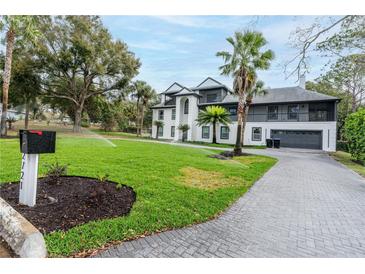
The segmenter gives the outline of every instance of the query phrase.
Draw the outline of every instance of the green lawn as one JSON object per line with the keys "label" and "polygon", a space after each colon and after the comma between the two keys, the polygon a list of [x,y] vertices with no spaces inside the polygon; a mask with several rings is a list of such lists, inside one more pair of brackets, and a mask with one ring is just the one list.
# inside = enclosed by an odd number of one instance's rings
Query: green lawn
{"label": "green lawn", "polygon": [[[112,147],[102,140],[86,138],[73,138],[65,136],[60,136],[57,141],[56,154],[41,154],[39,163],[40,167],[39,177],[45,173],[45,164],[58,160],[61,164],[68,164],[68,174],[95,177],[108,174],[109,179],[133,187],[137,194],[137,200],[128,216],[92,222],[73,228],[66,232],[55,232],[44,236],[50,256],[68,256],[81,251],[100,247],[108,242],[119,241],[136,237],[140,235],[168,229],[181,227],[191,224],[206,221],[216,216],[224,210],[245,192],[259,178],[271,167],[275,164],[276,159],[262,156],[252,156],[238,157],[230,161],[225,161],[207,157],[215,151],[204,149],[172,146],[163,144],[155,144],[125,140],[111,140],[117,147]],[[21,157],[18,140],[14,139],[0,140],[0,182],[18,181],[20,171]],[[209,187],[205,188],[203,179],[209,177],[209,172],[213,174]],[[190,177],[185,176],[192,176],[201,183],[197,186],[190,184]],[[219,179],[225,184],[219,185]]]}
{"label": "green lawn", "polygon": [[334,153],[331,153],[332,157],[336,160],[347,166],[349,168],[356,172],[365,177],[365,166],[358,163],[352,161],[349,153],[341,151],[338,151]]}

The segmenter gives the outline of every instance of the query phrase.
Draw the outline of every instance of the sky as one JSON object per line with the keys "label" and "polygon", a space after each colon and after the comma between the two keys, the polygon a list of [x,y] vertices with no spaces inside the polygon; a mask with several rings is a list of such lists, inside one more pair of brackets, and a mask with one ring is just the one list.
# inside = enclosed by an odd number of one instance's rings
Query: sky
{"label": "sky", "polygon": [[[259,78],[265,82],[265,86],[270,88],[298,85],[296,77],[286,78],[284,71],[284,64],[297,52],[290,45],[289,40],[290,34],[298,27],[308,26],[319,19],[311,16],[173,16],[103,16],[102,20],[104,24],[110,31],[114,39],[119,39],[127,43],[129,50],[135,53],[142,63],[139,74],[136,78],[147,82],[159,93],[167,89],[174,81],[188,87],[196,86],[209,76],[232,88],[232,81],[230,77],[220,75],[219,68],[223,63],[222,59],[215,56],[216,52],[224,50],[232,50],[225,38],[233,35],[235,31],[241,31],[248,28],[262,32],[268,43],[266,48],[274,51],[276,57],[268,71],[258,71]],[[306,75],[306,80],[312,80],[320,76],[328,58],[319,55],[314,53],[310,61],[310,73]]]}

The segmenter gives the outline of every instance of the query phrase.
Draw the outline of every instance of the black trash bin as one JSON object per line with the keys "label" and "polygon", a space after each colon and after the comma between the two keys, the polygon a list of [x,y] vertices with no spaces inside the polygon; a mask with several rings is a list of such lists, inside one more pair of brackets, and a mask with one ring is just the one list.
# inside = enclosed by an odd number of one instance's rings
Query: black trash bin
{"label": "black trash bin", "polygon": [[266,139],[266,145],[268,148],[272,148],[273,146],[273,140],[271,139]]}
{"label": "black trash bin", "polygon": [[53,153],[55,153],[56,132],[52,131],[27,130],[19,130],[20,144],[20,151],[23,153],[30,154]]}
{"label": "black trash bin", "polygon": [[276,138],[274,138],[273,141],[273,147],[276,148],[280,148],[280,139]]}

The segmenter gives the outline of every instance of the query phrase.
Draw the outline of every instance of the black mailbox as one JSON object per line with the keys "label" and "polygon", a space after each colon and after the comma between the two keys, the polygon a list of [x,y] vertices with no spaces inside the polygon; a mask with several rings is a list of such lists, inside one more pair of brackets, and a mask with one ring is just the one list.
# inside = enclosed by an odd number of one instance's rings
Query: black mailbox
{"label": "black mailbox", "polygon": [[51,153],[55,153],[56,132],[52,131],[27,130],[19,130],[20,142],[20,149],[22,153],[31,154]]}

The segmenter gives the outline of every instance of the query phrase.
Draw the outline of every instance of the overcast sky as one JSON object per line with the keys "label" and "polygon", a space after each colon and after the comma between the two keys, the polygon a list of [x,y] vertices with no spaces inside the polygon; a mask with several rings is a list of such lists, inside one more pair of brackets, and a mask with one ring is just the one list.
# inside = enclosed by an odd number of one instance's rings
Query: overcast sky
{"label": "overcast sky", "polygon": [[[225,39],[236,31],[244,29],[248,27],[262,32],[268,41],[267,47],[275,52],[276,57],[268,71],[259,72],[259,76],[265,83],[267,87],[297,86],[296,78],[286,79],[283,67],[286,61],[292,57],[295,51],[289,46],[289,39],[290,33],[300,26],[309,26],[316,18],[312,16],[262,16],[258,17],[244,16],[105,16],[101,19],[111,32],[114,38],[120,39],[127,43],[131,51],[135,53],[140,59],[142,64],[138,78],[146,81],[159,92],[163,91],[176,81],[188,87],[196,86],[208,76],[212,77],[232,87],[232,79],[220,75],[218,67],[223,64],[223,60],[215,56],[217,51],[230,50],[229,44]],[[319,76],[328,59],[314,55],[311,61],[311,72],[307,76],[307,80],[314,79]]]}

